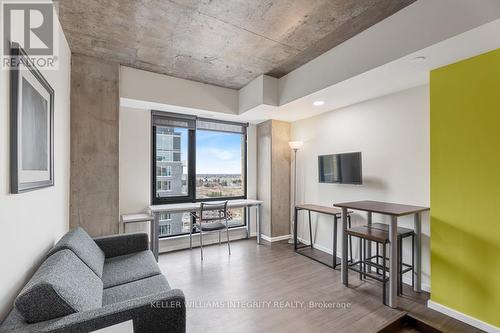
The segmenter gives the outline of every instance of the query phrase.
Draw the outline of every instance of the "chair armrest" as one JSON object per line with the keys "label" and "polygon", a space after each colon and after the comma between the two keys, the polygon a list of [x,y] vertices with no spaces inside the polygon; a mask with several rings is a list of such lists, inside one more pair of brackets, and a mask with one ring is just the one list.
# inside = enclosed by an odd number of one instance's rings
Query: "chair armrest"
{"label": "chair armrest", "polygon": [[104,253],[106,258],[109,258],[142,251],[149,249],[148,237],[147,233],[129,233],[127,234],[122,234],[99,237],[93,239],[96,243],[101,249]]}
{"label": "chair armrest", "polygon": [[96,309],[76,313],[63,317],[33,324],[28,324],[22,320],[19,313],[11,314],[4,323],[0,326],[0,332],[7,332],[26,333],[30,332],[59,333],[71,332],[76,333],[90,332],[124,322],[131,320],[133,321],[134,333],[152,333],[175,332],[184,333],[186,329],[186,315],[185,300],[183,292],[178,289],[175,289],[164,292],[109,305]]}

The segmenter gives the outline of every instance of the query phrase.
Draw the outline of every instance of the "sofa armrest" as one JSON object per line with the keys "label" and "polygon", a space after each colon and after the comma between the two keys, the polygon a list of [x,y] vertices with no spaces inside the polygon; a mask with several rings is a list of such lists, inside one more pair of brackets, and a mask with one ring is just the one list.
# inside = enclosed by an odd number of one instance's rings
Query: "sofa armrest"
{"label": "sofa armrest", "polygon": [[141,251],[148,250],[149,248],[148,241],[148,237],[147,233],[129,233],[127,234],[122,234],[98,237],[93,239],[100,248],[104,253],[106,258],[109,258],[124,255]]}
{"label": "sofa armrest", "polygon": [[96,309],[76,313],[63,317],[33,324],[26,324],[15,308],[0,327],[0,332],[11,332],[24,333],[33,332],[56,333],[70,332],[77,333],[90,332],[127,321],[133,320],[134,333],[178,332],[183,333],[186,329],[186,315],[185,300],[183,292],[179,288],[159,293],[109,305]]}

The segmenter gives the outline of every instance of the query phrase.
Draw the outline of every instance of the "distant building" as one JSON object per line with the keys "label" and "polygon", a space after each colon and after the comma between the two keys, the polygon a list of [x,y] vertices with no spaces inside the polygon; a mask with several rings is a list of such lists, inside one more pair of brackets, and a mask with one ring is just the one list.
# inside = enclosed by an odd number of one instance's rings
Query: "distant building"
{"label": "distant building", "polygon": [[[181,159],[181,133],[175,131],[171,128],[158,126],[156,134],[156,187],[157,191],[156,195],[159,197],[168,197],[185,195],[187,190],[186,180],[183,176],[183,163]],[[178,213],[174,214],[168,213],[164,213],[160,215],[160,236],[179,234],[183,232],[183,213]]]}

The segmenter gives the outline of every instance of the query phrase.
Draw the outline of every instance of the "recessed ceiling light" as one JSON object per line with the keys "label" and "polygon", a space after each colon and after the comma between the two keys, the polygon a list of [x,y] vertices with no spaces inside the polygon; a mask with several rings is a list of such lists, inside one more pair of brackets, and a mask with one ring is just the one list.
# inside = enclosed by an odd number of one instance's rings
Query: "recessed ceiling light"
{"label": "recessed ceiling light", "polygon": [[411,62],[414,63],[418,63],[422,62],[426,60],[426,57],[424,56],[418,56],[416,57],[411,59]]}
{"label": "recessed ceiling light", "polygon": [[314,101],[313,104],[315,106],[321,106],[325,104],[325,102],[320,100],[316,101]]}

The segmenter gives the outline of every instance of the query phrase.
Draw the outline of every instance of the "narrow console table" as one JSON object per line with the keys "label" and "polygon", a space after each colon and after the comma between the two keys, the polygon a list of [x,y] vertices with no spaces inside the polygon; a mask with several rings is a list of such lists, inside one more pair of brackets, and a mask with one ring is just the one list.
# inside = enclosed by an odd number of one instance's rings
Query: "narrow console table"
{"label": "narrow console table", "polygon": [[[340,260],[337,260],[337,226],[338,220],[341,216],[342,210],[338,208],[309,204],[295,205],[294,220],[294,248],[295,252],[335,269],[340,264]],[[311,220],[311,212],[314,212],[331,216],[333,217],[333,230],[332,245],[333,255],[330,255],[320,250],[314,249],[313,244]],[[299,246],[298,241],[297,226],[298,228],[298,212],[303,210],[308,212],[309,222],[310,245],[303,245]],[[352,254],[352,247],[351,249],[351,256]]]}
{"label": "narrow console table", "polygon": [[421,291],[421,244],[422,240],[421,223],[421,213],[431,208],[425,207],[366,200],[362,201],[339,203],[333,205],[342,209],[342,230],[343,234],[342,241],[342,253],[341,272],[342,282],[347,286],[348,277],[347,258],[346,254],[347,248],[347,235],[345,231],[347,228],[347,209],[349,209],[368,212],[367,220],[370,225],[372,221],[372,213],[377,213],[390,216],[389,240],[390,244],[389,259],[389,296],[388,305],[393,308],[397,308],[397,281],[398,277],[397,248],[397,231],[398,217],[409,215],[414,215],[414,228],[416,238],[414,244],[414,270],[415,284],[414,289],[417,293]]}
{"label": "narrow console table", "polygon": [[[152,251],[157,261],[158,261],[159,249],[159,228],[160,214],[163,213],[199,212],[201,208],[201,202],[190,202],[188,203],[153,205],[149,206],[149,210],[153,217],[152,240]],[[264,201],[249,199],[238,199],[236,200],[229,200],[227,207],[228,209],[235,208],[246,208],[246,217],[247,239],[250,235],[250,207],[256,207],[256,223],[257,243],[260,244],[260,207]]]}

